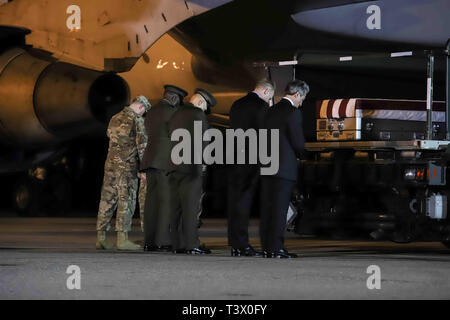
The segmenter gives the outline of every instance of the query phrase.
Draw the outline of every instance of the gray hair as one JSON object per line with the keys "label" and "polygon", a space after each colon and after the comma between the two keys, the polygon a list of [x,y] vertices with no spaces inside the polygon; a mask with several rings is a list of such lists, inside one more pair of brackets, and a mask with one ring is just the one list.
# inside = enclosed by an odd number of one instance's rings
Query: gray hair
{"label": "gray hair", "polygon": [[301,80],[295,80],[288,83],[285,89],[285,94],[289,95],[293,95],[299,92],[301,96],[306,96],[309,92],[310,91],[309,87],[307,83]]}
{"label": "gray hair", "polygon": [[275,91],[276,87],[273,81],[265,78],[258,81],[255,87],[255,89],[268,89],[272,91]]}

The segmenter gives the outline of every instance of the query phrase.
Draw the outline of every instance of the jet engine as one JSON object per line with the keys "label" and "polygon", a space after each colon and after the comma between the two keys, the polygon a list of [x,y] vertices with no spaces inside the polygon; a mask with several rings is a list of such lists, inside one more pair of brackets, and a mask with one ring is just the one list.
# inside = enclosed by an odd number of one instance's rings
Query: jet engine
{"label": "jet engine", "polygon": [[47,146],[78,136],[105,132],[105,127],[111,117],[129,103],[130,90],[126,81],[116,74],[99,72],[86,69],[70,64],[54,61],[44,56],[31,53],[19,48],[13,48],[0,55],[0,139],[5,143],[26,148],[30,147]]}

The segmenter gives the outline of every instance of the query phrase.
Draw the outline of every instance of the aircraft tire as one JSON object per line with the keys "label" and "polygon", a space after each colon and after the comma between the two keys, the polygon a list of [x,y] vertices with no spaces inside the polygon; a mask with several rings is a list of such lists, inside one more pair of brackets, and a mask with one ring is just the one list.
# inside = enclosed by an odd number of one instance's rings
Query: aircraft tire
{"label": "aircraft tire", "polygon": [[38,199],[32,183],[29,178],[23,178],[18,181],[14,186],[12,194],[12,201],[14,210],[18,213],[19,216],[24,216],[24,217],[37,215]]}

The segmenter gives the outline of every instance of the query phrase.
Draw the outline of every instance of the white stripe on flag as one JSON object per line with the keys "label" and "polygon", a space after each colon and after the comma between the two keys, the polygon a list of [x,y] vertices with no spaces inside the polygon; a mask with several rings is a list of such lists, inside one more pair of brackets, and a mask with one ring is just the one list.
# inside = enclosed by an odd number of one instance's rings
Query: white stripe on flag
{"label": "white stripe on flag", "polygon": [[337,118],[341,117],[339,115],[339,110],[341,103],[343,99],[338,99],[334,102],[332,110],[332,116],[333,118]]}
{"label": "white stripe on flag", "polygon": [[346,107],[346,117],[355,117],[355,113],[356,99],[350,99]]}

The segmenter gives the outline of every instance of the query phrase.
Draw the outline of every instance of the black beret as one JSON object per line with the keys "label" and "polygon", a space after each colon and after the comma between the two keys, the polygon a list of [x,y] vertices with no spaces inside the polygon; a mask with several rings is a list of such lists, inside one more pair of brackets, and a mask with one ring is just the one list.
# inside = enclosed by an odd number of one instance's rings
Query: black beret
{"label": "black beret", "polygon": [[178,87],[173,85],[165,85],[164,87],[165,91],[169,91],[174,93],[180,96],[182,101],[188,94],[188,92],[187,92],[181,88]]}
{"label": "black beret", "polygon": [[197,88],[194,93],[196,94],[200,94],[206,101],[208,105],[208,107],[212,107],[216,105],[217,103],[217,102],[213,95],[204,89],[198,88]]}

